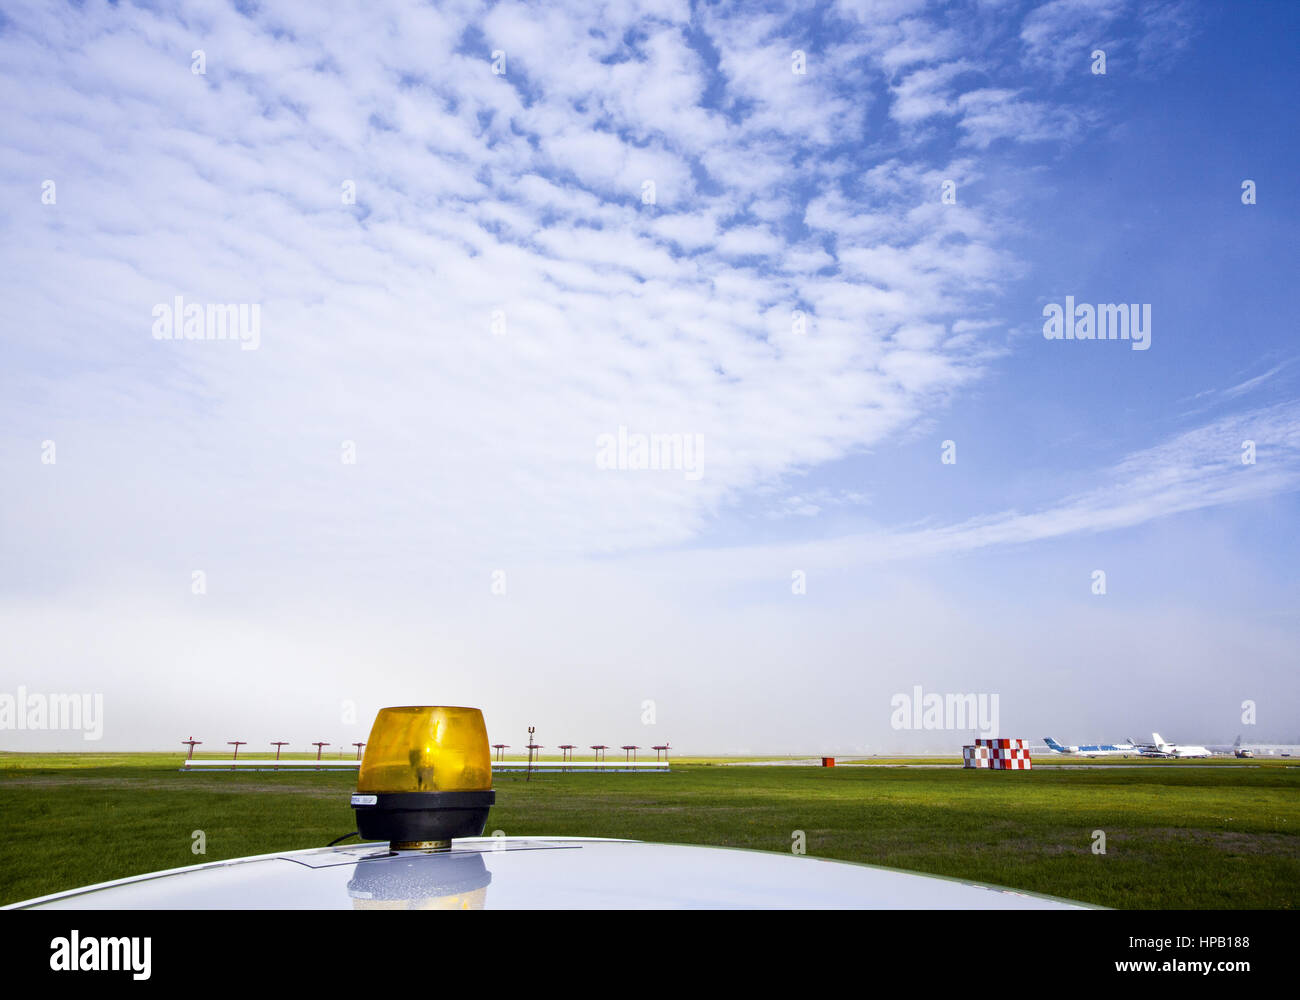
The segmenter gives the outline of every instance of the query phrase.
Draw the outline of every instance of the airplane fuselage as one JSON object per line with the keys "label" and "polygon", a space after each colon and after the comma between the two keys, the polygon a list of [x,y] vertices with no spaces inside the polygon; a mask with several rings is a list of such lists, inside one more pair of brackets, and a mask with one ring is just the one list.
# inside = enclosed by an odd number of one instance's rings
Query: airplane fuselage
{"label": "airplane fuselage", "polygon": [[1144,750],[1143,755],[1170,758],[1203,758],[1213,756],[1212,752],[1202,746],[1164,746],[1166,747]]}
{"label": "airplane fuselage", "polygon": [[1153,733],[1153,746],[1144,748],[1146,755],[1173,758],[1201,758],[1214,756],[1208,748],[1198,745],[1181,745],[1166,743],[1158,733]]}
{"label": "airplane fuselage", "polygon": [[1119,756],[1131,756],[1139,754],[1139,749],[1136,745],[1126,743],[1112,744],[1076,745],[1066,746],[1058,744],[1053,740],[1047,738],[1046,743],[1050,752],[1058,754],[1092,757]]}

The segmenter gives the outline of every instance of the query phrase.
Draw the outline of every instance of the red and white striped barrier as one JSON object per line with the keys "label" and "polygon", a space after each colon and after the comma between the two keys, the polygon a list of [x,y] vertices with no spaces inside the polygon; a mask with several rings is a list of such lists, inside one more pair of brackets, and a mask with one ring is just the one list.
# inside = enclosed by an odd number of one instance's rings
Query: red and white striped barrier
{"label": "red and white striped barrier", "polygon": [[975,746],[963,746],[963,768],[984,768],[994,770],[1025,770],[1032,769],[1032,760],[1027,740],[1016,738],[980,738],[975,741]]}
{"label": "red and white striped barrier", "polygon": [[991,748],[966,746],[963,749],[963,765],[967,768],[991,768]]}

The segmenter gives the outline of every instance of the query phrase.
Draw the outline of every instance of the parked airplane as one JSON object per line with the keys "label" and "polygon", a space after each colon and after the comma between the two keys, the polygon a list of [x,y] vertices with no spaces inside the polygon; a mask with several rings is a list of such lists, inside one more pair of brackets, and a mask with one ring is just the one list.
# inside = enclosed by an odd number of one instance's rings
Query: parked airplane
{"label": "parked airplane", "polygon": [[1159,734],[1153,732],[1153,745],[1141,747],[1143,755],[1167,758],[1192,758],[1209,757],[1213,755],[1210,750],[1203,746],[1195,745],[1181,745],[1166,743]]}
{"label": "parked airplane", "polygon": [[1045,741],[1049,750],[1056,754],[1079,755],[1088,757],[1109,756],[1122,756],[1126,757],[1141,754],[1141,749],[1136,745],[1132,743],[1063,746],[1048,736]]}

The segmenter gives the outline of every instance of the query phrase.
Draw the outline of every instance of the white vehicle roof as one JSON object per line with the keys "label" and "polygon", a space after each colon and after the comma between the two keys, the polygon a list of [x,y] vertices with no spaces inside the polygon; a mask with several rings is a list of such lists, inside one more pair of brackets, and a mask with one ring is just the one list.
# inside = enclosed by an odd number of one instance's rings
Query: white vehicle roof
{"label": "white vehicle roof", "polygon": [[955,879],[825,859],[748,850],[599,839],[551,837],[495,838],[463,838],[443,852],[394,851],[375,843],[277,853],[170,870],[96,885],[13,904],[5,909],[42,908],[87,909],[396,909],[455,908],[556,909],[809,908],[958,909],[997,910],[1089,908],[1084,904]]}

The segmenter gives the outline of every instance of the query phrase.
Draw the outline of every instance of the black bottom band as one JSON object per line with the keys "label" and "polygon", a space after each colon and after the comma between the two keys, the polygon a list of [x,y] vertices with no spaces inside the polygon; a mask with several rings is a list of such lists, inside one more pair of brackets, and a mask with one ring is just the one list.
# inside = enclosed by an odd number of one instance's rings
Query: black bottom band
{"label": "black bottom band", "polygon": [[372,796],[361,793],[354,796],[352,806],[356,816],[358,832],[362,840],[386,840],[392,842],[444,841],[455,838],[480,836],[484,829],[490,808],[495,803],[495,791],[446,792],[374,793],[374,803],[364,801]]}

